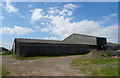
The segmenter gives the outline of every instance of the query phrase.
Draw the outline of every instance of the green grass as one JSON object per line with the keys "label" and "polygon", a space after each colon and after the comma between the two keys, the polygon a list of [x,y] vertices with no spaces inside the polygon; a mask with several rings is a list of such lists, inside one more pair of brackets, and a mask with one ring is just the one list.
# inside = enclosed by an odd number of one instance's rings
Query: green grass
{"label": "green grass", "polygon": [[13,56],[11,55],[1,55],[4,56]]}
{"label": "green grass", "polygon": [[70,63],[72,67],[79,69],[81,71],[86,74],[87,72],[91,72],[91,75],[94,76],[118,76],[118,59],[116,58],[100,58],[98,59],[78,59],[74,60]]}
{"label": "green grass", "polygon": [[43,56],[31,57],[24,57],[15,55],[11,55],[11,57],[21,60],[29,60],[36,59],[47,58],[58,57],[60,56]]}
{"label": "green grass", "polygon": [[3,78],[6,76],[8,76],[9,73],[5,67],[0,67],[0,76]]}
{"label": "green grass", "polygon": [[6,56],[10,56],[17,59],[22,60],[29,60],[36,59],[47,58],[60,57],[75,56],[81,56],[79,55],[69,55],[57,56],[41,56],[29,57],[25,57],[19,56],[15,54],[13,55],[8,55]]}

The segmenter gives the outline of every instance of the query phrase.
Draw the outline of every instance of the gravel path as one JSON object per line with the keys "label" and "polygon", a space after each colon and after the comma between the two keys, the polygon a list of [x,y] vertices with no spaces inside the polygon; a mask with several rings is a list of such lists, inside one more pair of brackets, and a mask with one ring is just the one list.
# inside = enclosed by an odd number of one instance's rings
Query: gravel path
{"label": "gravel path", "polygon": [[70,61],[74,60],[73,59],[79,58],[82,56],[73,56],[61,57],[45,58],[40,59],[28,60],[18,60],[14,58],[7,56],[3,56],[2,58],[2,62],[3,66],[7,68],[10,73],[9,72],[9,76],[83,76],[85,75],[78,70],[70,68],[70,64],[69,66]]}

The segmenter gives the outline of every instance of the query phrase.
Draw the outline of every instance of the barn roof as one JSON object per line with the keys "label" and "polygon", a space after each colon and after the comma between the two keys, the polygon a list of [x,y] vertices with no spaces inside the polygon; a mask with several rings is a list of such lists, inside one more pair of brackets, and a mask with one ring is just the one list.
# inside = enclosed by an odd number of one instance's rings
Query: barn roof
{"label": "barn roof", "polygon": [[50,40],[38,39],[34,39],[22,38],[16,38],[16,41],[21,42],[34,43],[62,43],[62,41],[58,40]]}
{"label": "barn roof", "polygon": [[74,33],[72,34],[64,39],[64,40],[68,39],[72,36],[74,35],[75,36],[80,36],[91,37],[97,37],[95,36],[87,35]]}
{"label": "barn roof", "polygon": [[67,43],[71,43],[72,45],[72,43],[77,44],[86,44],[93,45],[97,45],[96,40],[96,36],[85,35],[81,34],[76,34],[74,33],[72,34],[63,40],[63,41]]}
{"label": "barn roof", "polygon": [[15,40],[19,42],[23,42],[32,43],[53,43],[66,44],[84,44],[93,45],[97,45],[96,40],[96,36],[85,35],[81,34],[76,34],[74,33],[72,34],[63,40],[47,40],[39,39],[35,39],[21,38],[16,38]]}

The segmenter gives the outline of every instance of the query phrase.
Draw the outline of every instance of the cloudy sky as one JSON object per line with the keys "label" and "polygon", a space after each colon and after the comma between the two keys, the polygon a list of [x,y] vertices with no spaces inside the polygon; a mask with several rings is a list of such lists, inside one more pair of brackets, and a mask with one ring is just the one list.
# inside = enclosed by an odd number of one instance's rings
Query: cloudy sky
{"label": "cloudy sky", "polygon": [[72,2],[8,2],[10,1],[6,2],[0,3],[0,9],[2,9],[2,14],[0,14],[0,20],[2,21],[2,25],[0,28],[0,38],[2,38],[2,40],[0,43],[2,43],[2,46],[11,49],[14,38],[25,38],[44,39],[50,39],[48,40],[54,39],[61,40],[73,33],[76,33],[90,35],[99,36],[108,38],[108,41],[117,43],[118,41],[117,32],[118,34],[118,16],[117,12],[118,8],[117,2]]}

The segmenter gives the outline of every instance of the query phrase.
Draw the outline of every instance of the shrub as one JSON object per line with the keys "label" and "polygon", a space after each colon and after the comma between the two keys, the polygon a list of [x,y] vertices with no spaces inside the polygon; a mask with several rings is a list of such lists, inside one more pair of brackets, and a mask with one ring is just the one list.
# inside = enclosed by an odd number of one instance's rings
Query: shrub
{"label": "shrub", "polygon": [[5,52],[1,54],[3,55],[11,55],[12,53],[12,51],[3,51]]}
{"label": "shrub", "polygon": [[112,56],[114,51],[108,50],[110,51],[106,51],[106,54],[111,57]]}

